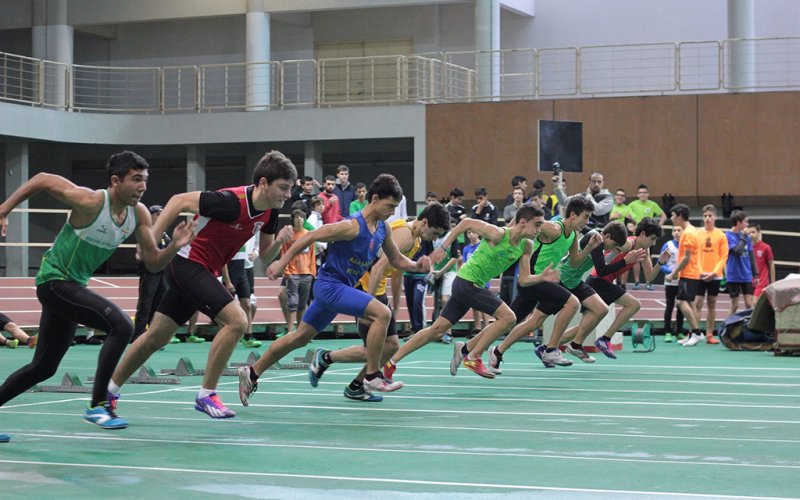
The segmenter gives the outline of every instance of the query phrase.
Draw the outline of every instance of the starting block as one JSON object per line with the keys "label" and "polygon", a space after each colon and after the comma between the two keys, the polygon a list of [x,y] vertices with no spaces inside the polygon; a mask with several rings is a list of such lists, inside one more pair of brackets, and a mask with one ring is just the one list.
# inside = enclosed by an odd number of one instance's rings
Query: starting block
{"label": "starting block", "polygon": [[652,321],[646,320],[638,320],[633,323],[631,333],[632,338],[633,352],[641,353],[654,351],[656,347],[656,343],[652,334],[653,330],[653,325]]}
{"label": "starting block", "polygon": [[[181,380],[175,377],[164,377],[158,376],[152,368],[144,364],[140,369],[137,375],[129,378],[126,383],[143,384],[159,384],[176,385],[181,383]],[[89,377],[88,381],[92,381],[95,377]]]}
{"label": "starting block", "polygon": [[197,370],[195,370],[191,361],[188,357],[180,358],[175,369],[164,369],[160,370],[160,375],[190,376],[200,375]]}
{"label": "starting block", "polygon": [[260,358],[261,354],[257,351],[251,351],[249,354],[245,363],[231,363],[231,366],[236,368],[244,366],[250,366],[256,362]]}
{"label": "starting block", "polygon": [[62,380],[61,385],[47,386],[42,386],[36,385],[30,390],[33,392],[45,392],[68,393],[90,393],[93,391],[93,387],[84,386],[77,375],[66,372]]}
{"label": "starting block", "polygon": [[308,349],[305,355],[301,357],[295,357],[293,362],[281,364],[278,364],[278,369],[284,369],[307,370],[313,360],[315,353],[315,349]]}

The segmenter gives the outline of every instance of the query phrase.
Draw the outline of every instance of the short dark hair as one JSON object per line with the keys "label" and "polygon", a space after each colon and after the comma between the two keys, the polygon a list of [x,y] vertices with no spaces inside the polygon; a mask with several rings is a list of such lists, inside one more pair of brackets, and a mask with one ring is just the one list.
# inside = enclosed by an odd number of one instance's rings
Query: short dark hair
{"label": "short dark hair", "polygon": [[735,225],[744,220],[748,217],[746,213],[744,211],[740,210],[733,210],[731,213],[730,217],[731,225]]}
{"label": "short dark hair", "polygon": [[624,245],[627,240],[627,230],[626,225],[619,221],[614,221],[607,224],[602,230],[602,234],[610,236],[613,241],[619,246]]}
{"label": "short dark hair", "polygon": [[106,167],[109,183],[111,182],[111,177],[116,176],[122,181],[131,170],[144,170],[149,168],[148,162],[141,156],[133,152],[126,150],[111,156],[107,162]]}
{"label": "short dark hair", "polygon": [[517,223],[523,219],[529,221],[536,217],[544,217],[544,212],[540,209],[531,205],[522,205],[517,211],[514,218],[515,223]]}
{"label": "short dark hair", "polygon": [[594,206],[592,201],[582,194],[578,194],[570,197],[566,206],[564,218],[569,218],[570,214],[575,213],[578,217],[584,212],[594,212]]}
{"label": "short dark hair", "polygon": [[533,184],[532,188],[541,190],[545,188],[546,184],[545,183],[542,179],[536,179],[533,183]]}
{"label": "short dark hair", "polygon": [[429,228],[430,227],[446,230],[450,229],[450,216],[448,210],[442,205],[437,203],[425,207],[420,213],[417,219],[422,219],[427,220]]}
{"label": "short dark hair", "polygon": [[655,235],[659,239],[662,235],[662,229],[659,223],[654,218],[644,217],[637,225],[635,231],[635,235],[638,236],[644,231],[645,236],[651,236]]}
{"label": "short dark hair", "polygon": [[690,210],[687,204],[677,204],[670,208],[670,212],[676,214],[674,215],[679,216],[684,220],[688,221],[690,216]]}
{"label": "short dark hair", "polygon": [[703,213],[707,212],[711,212],[715,214],[717,213],[716,208],[713,204],[708,204],[704,206],[703,205],[702,211]]}
{"label": "short dark hair", "polygon": [[291,206],[292,211],[293,210],[301,210],[305,213],[308,214],[308,213],[311,209],[311,207],[303,200],[298,200],[294,202],[293,202]]}
{"label": "short dark hair", "polygon": [[639,189],[646,189],[650,190],[649,189],[646,184],[641,184],[637,187],[637,191]]}
{"label": "short dark hair", "polygon": [[312,210],[313,206],[317,204],[323,204],[324,206],[324,202],[322,198],[318,196],[312,196],[310,200],[309,205]]}
{"label": "short dark hair", "polygon": [[487,191],[485,187],[481,186],[475,189],[474,194],[476,197],[481,196],[487,196]]}
{"label": "short dark hair", "polygon": [[337,168],[337,174],[340,172],[348,172],[349,174],[349,167],[348,167],[345,165],[339,165]]}
{"label": "short dark hair", "polygon": [[465,193],[460,189],[460,188],[456,187],[451,190],[449,195],[451,198],[454,197],[463,197]]}
{"label": "short dark hair", "polygon": [[365,183],[361,182],[359,182],[355,184],[355,190],[361,189],[362,188],[366,189],[366,187]]}
{"label": "short dark hair", "polygon": [[438,197],[437,193],[433,192],[434,191],[430,191],[426,193],[426,198],[438,198]]}
{"label": "short dark hair", "polygon": [[297,170],[294,164],[285,155],[278,151],[273,150],[266,153],[259,161],[255,167],[253,173],[253,184],[258,185],[261,178],[265,178],[268,185],[278,179],[286,179],[293,183],[297,178]]}
{"label": "short dark hair", "polygon": [[760,224],[758,223],[751,223],[750,222],[749,227],[754,229],[760,232],[762,231],[762,228]]}
{"label": "short dark hair", "polygon": [[302,177],[301,182],[304,183],[309,182],[313,182],[314,180],[314,178],[306,175]]}
{"label": "short dark hair", "polygon": [[330,181],[334,181],[335,183],[336,179],[335,176],[331,175],[327,175],[323,177],[325,182]]}
{"label": "short dark hair", "polygon": [[303,218],[304,220],[307,216],[307,215],[305,211],[301,209],[294,209],[292,212],[292,219],[293,219],[298,216]]}
{"label": "short dark hair", "polygon": [[519,175],[517,175],[512,178],[511,183],[512,187],[516,187],[517,186],[521,183],[527,181],[526,177]]}
{"label": "short dark hair", "polygon": [[397,181],[396,177],[390,174],[380,174],[372,183],[368,191],[367,199],[371,201],[374,195],[378,195],[378,199],[384,199],[390,197],[398,201],[402,200],[403,193],[398,181]]}
{"label": "short dark hair", "polygon": [[626,189],[620,188],[619,188],[615,190],[615,195],[618,192],[622,192],[624,196],[625,195],[627,194],[625,190]]}

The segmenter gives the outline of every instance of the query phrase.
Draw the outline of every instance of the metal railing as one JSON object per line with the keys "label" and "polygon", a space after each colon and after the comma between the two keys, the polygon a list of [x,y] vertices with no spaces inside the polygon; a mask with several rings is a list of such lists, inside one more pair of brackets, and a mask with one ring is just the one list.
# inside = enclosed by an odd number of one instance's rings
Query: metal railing
{"label": "metal railing", "polygon": [[70,65],[0,52],[0,101],[95,112],[167,113],[268,110],[285,108],[502,100],[621,95],[650,95],[757,90],[762,91],[800,89],[800,38],[766,38],[762,39],[614,45],[558,48],[444,52],[408,55],[301,60],[158,67],[109,67]]}

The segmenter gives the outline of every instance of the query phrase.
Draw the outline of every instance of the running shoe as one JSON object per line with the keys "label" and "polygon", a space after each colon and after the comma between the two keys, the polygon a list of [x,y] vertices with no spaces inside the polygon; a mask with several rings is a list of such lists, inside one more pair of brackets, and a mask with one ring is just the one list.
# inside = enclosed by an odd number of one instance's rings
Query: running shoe
{"label": "running shoe", "polygon": [[186,339],[186,343],[204,343],[206,339],[197,336],[195,335],[188,335]]}
{"label": "running shoe", "polygon": [[706,337],[706,342],[709,344],[718,344],[721,342],[712,335],[714,334],[707,334]]}
{"label": "running shoe", "polygon": [[574,348],[570,342],[565,345],[565,352],[566,352],[576,357],[582,361],[586,363],[593,363],[596,361],[594,357],[585,352],[582,348]]}
{"label": "running shoe", "polygon": [[484,378],[492,379],[495,378],[495,375],[487,369],[483,363],[481,358],[473,359],[466,357],[463,361],[463,365],[470,370]]}
{"label": "running shoe", "polygon": [[197,397],[196,400],[195,409],[206,414],[215,419],[222,419],[235,417],[236,413],[225,406],[221,401],[215,391],[208,396],[201,398]]}
{"label": "running shoe", "polygon": [[403,382],[390,380],[383,376],[379,376],[369,380],[365,379],[363,389],[368,392],[392,392],[401,389],[403,386]]}
{"label": "running shoe", "polygon": [[500,365],[503,360],[503,354],[499,352],[499,350],[496,346],[489,349],[489,363],[488,370],[495,375],[499,375],[502,374],[502,370],[500,369]]}
{"label": "running shoe", "polygon": [[692,333],[683,343],[683,345],[687,347],[694,346],[701,342],[701,341],[705,339],[703,335],[695,333]]}
{"label": "running shoe", "polygon": [[344,397],[352,400],[370,402],[379,402],[383,401],[383,396],[377,394],[373,394],[367,391],[362,387],[358,389],[354,390],[347,386],[344,390]]}
{"label": "running shoe", "polygon": [[19,342],[17,339],[7,339],[5,345],[10,349],[14,349],[18,346]]}
{"label": "running shoe", "polygon": [[312,387],[317,387],[321,377],[329,365],[324,360],[324,356],[327,350],[323,348],[317,348],[314,356],[308,368],[308,373],[309,381]]}
{"label": "running shoe", "polygon": [[634,284],[632,288],[634,289],[632,290],[640,290],[640,285],[638,282]]}
{"label": "running shoe", "polygon": [[644,287],[649,291],[653,291],[655,290],[654,285],[653,285],[649,283]]}
{"label": "running shoe", "polygon": [[451,344],[453,340],[453,338],[451,334],[445,333],[441,339],[440,342],[444,344]]}
{"label": "running shoe", "polygon": [[38,343],[38,335],[34,335],[30,337],[29,338],[27,346],[32,349],[36,347]]}
{"label": "running shoe", "polygon": [[679,341],[685,341],[687,335],[683,333],[679,333],[677,336],[679,343],[684,343]]}
{"label": "running shoe", "polygon": [[238,368],[237,372],[239,380],[239,395],[241,403],[245,406],[249,406],[249,397],[258,390],[258,383],[253,381],[250,376],[251,367],[247,366],[242,367]]}
{"label": "running shoe", "polygon": [[176,336],[174,336],[170,339],[169,343],[172,344],[176,344],[180,343],[180,339]]}
{"label": "running shoe", "polygon": [[390,360],[388,360],[383,369],[384,378],[390,381],[393,381],[393,376],[398,366]]}
{"label": "running shoe", "polygon": [[9,435],[4,433],[0,433],[0,443],[4,443],[9,442],[11,438],[10,437]]}
{"label": "running shoe", "polygon": [[571,366],[573,362],[563,357],[562,352],[558,349],[549,352],[545,351],[542,355],[542,363],[548,363],[552,365],[563,366]]}
{"label": "running shoe", "polygon": [[462,348],[467,344],[464,342],[455,342],[453,350],[453,355],[451,359],[450,366],[450,372],[452,376],[456,376],[459,367],[464,359],[464,356],[462,352]]}
{"label": "running shoe", "polygon": [[107,402],[104,402],[93,408],[87,408],[85,411],[84,421],[95,424],[104,429],[125,429],[128,425],[128,421],[118,417],[112,407],[111,403]]}
{"label": "running shoe", "polygon": [[244,347],[249,348],[257,348],[261,347],[262,343],[259,341],[253,338],[245,339],[243,338],[241,342]]}
{"label": "running shoe", "polygon": [[612,346],[609,338],[605,336],[600,336],[595,342],[595,346],[606,356],[612,359],[617,359],[617,357],[613,350],[613,346]]}
{"label": "running shoe", "polygon": [[672,343],[674,340],[673,334],[668,332],[668,333],[665,334],[664,341],[666,343]]}
{"label": "running shoe", "polygon": [[554,367],[555,365],[549,362],[544,359],[544,354],[546,351],[546,345],[542,344],[536,347],[534,351],[537,357],[541,360],[545,367],[550,368]]}

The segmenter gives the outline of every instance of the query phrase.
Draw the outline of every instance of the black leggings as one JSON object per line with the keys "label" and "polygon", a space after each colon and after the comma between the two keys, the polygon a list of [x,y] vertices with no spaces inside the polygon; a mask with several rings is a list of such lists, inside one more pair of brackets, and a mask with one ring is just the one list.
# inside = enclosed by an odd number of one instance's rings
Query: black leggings
{"label": "black leggings", "polygon": [[107,386],[133,332],[133,326],[130,319],[118,306],[76,282],[53,280],[37,286],[37,296],[42,306],[38,341],[32,361],[9,376],[0,388],[0,406],[39,383],[55,375],[59,365],[71,344],[78,323],[100,331],[106,332],[107,336],[100,351],[95,378],[91,406],[96,406],[107,399]]}
{"label": "black leggings", "polygon": [[676,330],[671,330],[672,320],[672,313],[675,306],[676,297],[678,292],[678,286],[665,286],[666,307],[664,313],[664,327],[665,331],[677,334],[683,331],[684,316],[680,308],[677,308],[676,321]]}

